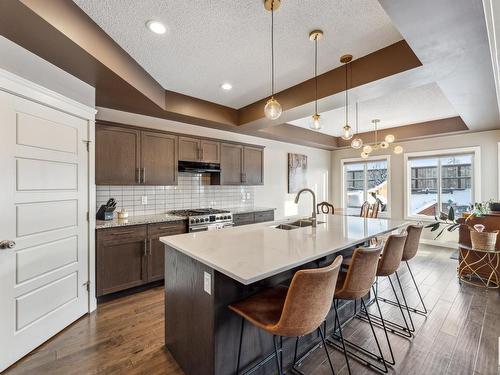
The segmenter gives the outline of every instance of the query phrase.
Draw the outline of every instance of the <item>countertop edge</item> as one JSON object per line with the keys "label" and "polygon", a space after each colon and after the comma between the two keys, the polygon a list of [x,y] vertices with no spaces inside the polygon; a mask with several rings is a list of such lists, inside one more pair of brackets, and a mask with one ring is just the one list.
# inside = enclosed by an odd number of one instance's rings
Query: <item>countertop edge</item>
{"label": "countertop edge", "polygon": [[[163,244],[168,246],[213,269],[239,282],[244,285],[249,285],[280,273],[307,263],[316,259],[324,257],[340,251],[342,251],[373,238],[375,236],[368,236],[355,241],[342,247],[336,249],[328,250],[321,254],[312,257],[308,257],[297,262],[292,263],[271,271],[269,271],[253,278],[244,279],[239,276],[234,274],[228,270],[224,270],[220,267],[204,259],[202,259],[198,256],[180,248],[177,246],[169,242],[168,237],[161,237],[160,240]],[[400,225],[382,232],[378,233],[378,235],[386,234],[406,226],[409,222],[407,221]]]}

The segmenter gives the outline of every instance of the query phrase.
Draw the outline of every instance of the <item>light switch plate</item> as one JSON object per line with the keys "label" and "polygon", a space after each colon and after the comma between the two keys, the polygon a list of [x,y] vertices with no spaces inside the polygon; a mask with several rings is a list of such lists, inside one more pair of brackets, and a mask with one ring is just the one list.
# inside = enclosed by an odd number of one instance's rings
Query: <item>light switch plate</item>
{"label": "light switch plate", "polygon": [[147,196],[141,196],[141,204],[143,205],[147,205]]}
{"label": "light switch plate", "polygon": [[207,294],[211,295],[211,276],[208,272],[204,272],[204,290]]}

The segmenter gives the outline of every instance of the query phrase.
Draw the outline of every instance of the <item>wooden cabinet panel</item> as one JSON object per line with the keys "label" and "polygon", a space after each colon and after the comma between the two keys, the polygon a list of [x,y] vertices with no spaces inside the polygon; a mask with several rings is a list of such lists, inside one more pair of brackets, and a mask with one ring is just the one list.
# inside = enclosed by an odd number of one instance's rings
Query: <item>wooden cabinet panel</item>
{"label": "wooden cabinet panel", "polygon": [[178,137],[166,134],[151,132],[141,132],[142,177],[142,183],[148,185],[175,185],[177,182],[177,145]]}
{"label": "wooden cabinet panel", "polygon": [[178,234],[186,233],[187,229],[186,227],[187,223],[184,221],[179,222],[152,224],[148,226],[149,241],[148,272],[148,282],[151,282],[164,279],[165,271],[164,266],[165,246],[159,239],[160,237]]}
{"label": "wooden cabinet panel", "polygon": [[255,220],[253,211],[250,213],[233,214],[233,222],[235,226],[253,224]]}
{"label": "wooden cabinet panel", "polygon": [[200,142],[198,139],[185,137],[179,137],[179,160],[186,161],[200,161]]}
{"label": "wooden cabinet panel", "polygon": [[146,265],[147,257],[146,226],[139,226],[132,228],[115,228],[98,231],[97,236],[97,296],[100,296],[141,285],[147,282],[147,270]]}
{"label": "wooden cabinet panel", "polygon": [[221,143],[221,185],[241,185],[242,183],[243,151],[242,153],[243,146],[234,144]]}
{"label": "wooden cabinet panel", "polygon": [[139,184],[140,152],[140,131],[137,130],[113,126],[102,126],[96,126],[95,145],[95,158],[96,162],[95,175],[96,185],[110,184],[115,185],[134,185]]}
{"label": "wooden cabinet panel", "polygon": [[243,176],[244,184],[249,185],[263,185],[263,149],[245,146],[243,149]]}
{"label": "wooden cabinet panel", "polygon": [[265,222],[274,220],[274,211],[272,210],[268,210],[270,211],[255,212],[254,215],[255,219],[255,223]]}
{"label": "wooden cabinet panel", "polygon": [[220,143],[218,142],[207,140],[201,140],[200,143],[201,157],[201,161],[209,163],[220,163]]}

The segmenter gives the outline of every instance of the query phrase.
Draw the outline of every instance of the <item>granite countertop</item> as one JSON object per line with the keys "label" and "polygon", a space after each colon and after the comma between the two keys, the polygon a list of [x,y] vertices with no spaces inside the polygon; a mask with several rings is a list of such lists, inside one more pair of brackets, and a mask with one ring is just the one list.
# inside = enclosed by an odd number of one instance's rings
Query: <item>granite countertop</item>
{"label": "granite countertop", "polygon": [[318,223],[317,228],[305,227],[289,230],[285,230],[274,228],[279,224],[293,221],[297,218],[229,228],[222,230],[183,234],[159,238],[163,243],[214,269],[243,284],[247,285],[280,273],[319,258],[357,245],[375,236],[387,233],[406,225],[408,221],[389,219],[370,219],[351,216],[333,215],[318,215],[318,220],[324,223]]}
{"label": "granite countertop", "polygon": [[229,211],[233,214],[253,213],[255,212],[274,211],[276,210],[276,208],[264,207],[253,207],[245,208],[235,207],[225,208],[224,209]]}
{"label": "granite countertop", "polygon": [[155,214],[153,215],[147,215],[131,216],[126,219],[115,219],[107,221],[101,220],[96,220],[96,229],[100,229],[117,227],[126,226],[148,224],[166,222],[170,222],[182,220],[186,220],[187,218],[182,216],[178,216],[167,214]]}

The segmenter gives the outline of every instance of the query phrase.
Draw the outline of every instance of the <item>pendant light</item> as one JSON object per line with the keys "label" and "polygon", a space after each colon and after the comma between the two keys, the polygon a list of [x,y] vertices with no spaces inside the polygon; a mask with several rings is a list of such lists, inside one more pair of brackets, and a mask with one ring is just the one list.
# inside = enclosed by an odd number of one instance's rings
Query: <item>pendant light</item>
{"label": "pendant light", "polygon": [[278,9],[280,5],[280,0],[264,0],[264,5],[265,9],[271,12],[271,98],[267,102],[264,108],[264,113],[267,118],[271,120],[275,120],[279,118],[282,112],[282,108],[280,104],[274,97],[274,11]]}
{"label": "pendant light", "polygon": [[[394,135],[388,134],[385,138],[385,140],[379,143],[378,140],[378,125],[380,121],[379,119],[373,119],[372,122],[374,124],[375,140],[374,145],[366,144],[363,148],[361,154],[362,159],[368,158],[371,153],[379,149],[389,149],[391,145],[395,140]],[[404,150],[402,146],[398,145],[394,147],[393,152],[396,154],[401,154]]]}
{"label": "pendant light", "polygon": [[353,137],[351,129],[348,122],[348,65],[352,60],[353,56],[349,54],[348,54],[341,56],[340,61],[340,62],[345,65],[345,106],[346,110],[345,115],[345,124],[343,128],[343,133],[341,137],[345,140],[349,140]]}
{"label": "pendant light", "polygon": [[358,110],[358,103],[357,101],[355,106],[356,114],[356,136],[351,142],[351,147],[355,149],[360,149],[363,145],[363,141],[359,136],[359,129],[358,125],[359,121]]}
{"label": "pendant light", "polygon": [[311,117],[311,121],[310,128],[313,130],[319,130],[322,128],[321,123],[321,118],[318,112],[318,108],[317,104],[318,98],[317,68],[318,54],[317,49],[317,45],[318,41],[323,37],[323,32],[320,30],[314,30],[309,34],[309,39],[314,42],[314,66],[315,88],[315,108],[314,113]]}

